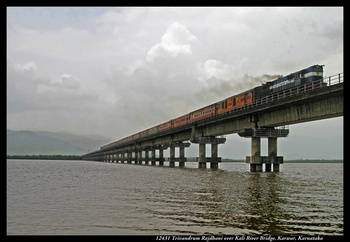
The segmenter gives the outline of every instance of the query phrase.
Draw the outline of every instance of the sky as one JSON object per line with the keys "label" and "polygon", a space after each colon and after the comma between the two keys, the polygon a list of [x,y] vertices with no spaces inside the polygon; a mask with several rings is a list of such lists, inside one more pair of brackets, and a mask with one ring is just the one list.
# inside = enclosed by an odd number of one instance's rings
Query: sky
{"label": "sky", "polygon": [[[315,64],[324,64],[324,75],[328,76],[343,72],[343,8],[337,7],[278,8],[252,7],[107,7],[7,7],[7,128],[14,130],[28,130],[61,131],[87,135],[99,135],[117,140],[167,121],[265,82],[278,75],[287,75]],[[282,147],[285,152],[292,154],[303,136],[313,137],[314,150],[298,154],[307,157],[333,157],[342,158],[343,128],[343,117],[290,126],[290,141],[295,134],[299,139]],[[325,146],[339,147],[333,153],[317,151],[318,142],[327,141],[333,143]],[[233,142],[241,142],[239,135],[230,135],[226,137]],[[333,138],[329,141],[329,131]],[[321,128],[328,132],[320,132]]]}

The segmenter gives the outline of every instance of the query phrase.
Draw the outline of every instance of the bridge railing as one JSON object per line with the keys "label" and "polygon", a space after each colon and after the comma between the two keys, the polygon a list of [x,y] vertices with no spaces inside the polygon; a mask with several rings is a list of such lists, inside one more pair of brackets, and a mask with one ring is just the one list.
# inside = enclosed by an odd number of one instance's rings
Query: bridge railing
{"label": "bridge railing", "polygon": [[335,84],[342,83],[344,78],[343,75],[343,73],[338,73],[340,74],[329,76],[330,77],[326,77],[322,80],[325,82],[330,86]]}

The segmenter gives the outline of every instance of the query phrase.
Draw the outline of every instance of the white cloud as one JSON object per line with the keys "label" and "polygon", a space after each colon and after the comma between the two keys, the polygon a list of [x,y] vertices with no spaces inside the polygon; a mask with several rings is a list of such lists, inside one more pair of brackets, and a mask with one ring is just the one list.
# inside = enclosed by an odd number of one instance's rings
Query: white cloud
{"label": "white cloud", "polygon": [[57,82],[53,82],[58,84],[58,85],[66,88],[75,89],[79,88],[80,85],[79,82],[78,78],[77,78],[70,74],[69,74],[66,73],[61,76],[61,77]]}
{"label": "white cloud", "polygon": [[146,60],[149,62],[153,62],[156,58],[164,53],[168,54],[172,57],[175,57],[180,54],[192,54],[192,51],[190,43],[198,39],[192,34],[190,32],[185,26],[175,22],[168,28],[166,32],[161,38],[161,42],[151,47],[147,54]]}
{"label": "white cloud", "polygon": [[228,64],[225,64],[218,60],[210,59],[205,61],[205,62],[200,64],[199,68],[202,75],[202,77],[199,77],[199,80],[205,83],[206,83],[205,79],[206,80],[213,78],[214,78],[227,81],[232,78],[232,75],[230,75],[230,68]]}
{"label": "white cloud", "polygon": [[19,70],[25,72],[29,72],[34,73],[38,72],[38,69],[36,63],[33,61],[31,61],[27,63],[22,66],[19,66]]}

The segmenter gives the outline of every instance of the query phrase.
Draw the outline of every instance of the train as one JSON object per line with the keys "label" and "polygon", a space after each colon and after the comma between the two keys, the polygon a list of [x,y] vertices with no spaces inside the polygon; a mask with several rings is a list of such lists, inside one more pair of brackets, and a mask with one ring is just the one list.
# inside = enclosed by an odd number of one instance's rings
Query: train
{"label": "train", "polygon": [[302,70],[263,84],[257,87],[248,90],[230,97],[218,102],[166,122],[156,126],[108,144],[101,147],[101,150],[109,149],[124,144],[134,142],[140,139],[182,127],[185,125],[192,125],[203,120],[226,114],[233,111],[252,104],[256,101],[265,97],[297,86],[319,81],[323,79],[323,65],[314,65]]}

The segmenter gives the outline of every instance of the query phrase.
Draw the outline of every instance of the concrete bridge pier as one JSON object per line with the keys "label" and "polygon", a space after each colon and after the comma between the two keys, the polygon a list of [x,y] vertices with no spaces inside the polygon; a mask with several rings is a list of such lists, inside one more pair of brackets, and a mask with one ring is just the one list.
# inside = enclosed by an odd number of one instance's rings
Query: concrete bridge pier
{"label": "concrete bridge pier", "polygon": [[[179,167],[184,167],[187,160],[187,158],[185,158],[185,148],[190,146],[190,143],[177,142],[173,142],[169,144],[170,148],[169,166],[170,167],[175,167],[175,161],[178,161],[179,163]],[[180,152],[180,156],[179,158],[175,158],[175,148],[178,147]]]}
{"label": "concrete bridge pier", "polygon": [[154,166],[156,165],[156,151],[155,147],[152,147],[151,150],[151,165]]}
{"label": "concrete bridge pier", "polygon": [[121,163],[124,163],[125,161],[125,154],[124,150],[121,154]]}
{"label": "concrete bridge pier", "polygon": [[211,144],[211,158],[212,162],[210,162],[211,167],[209,168],[216,169],[218,168],[218,144]]}
{"label": "concrete bridge pier", "polygon": [[[283,157],[281,156],[277,156],[277,137],[269,137],[268,140],[268,154],[269,160],[273,166],[273,171],[275,172],[279,172],[280,168],[280,164],[283,164]],[[271,164],[270,166],[269,171],[271,171]],[[267,171],[268,171],[267,167],[266,170]]]}
{"label": "concrete bridge pier", "polygon": [[142,151],[140,148],[137,152],[136,164],[142,165]]}
{"label": "concrete bridge pier", "polygon": [[169,162],[169,167],[175,167],[175,146],[170,146]]}
{"label": "concrete bridge pier", "polygon": [[206,156],[206,144],[204,143],[200,143],[199,146],[199,153],[198,164],[198,168],[206,168],[206,161],[207,163]]}
{"label": "concrete bridge pier", "polygon": [[130,149],[127,153],[127,163],[130,164],[131,164],[132,160],[132,152]]}
{"label": "concrete bridge pier", "polygon": [[145,164],[148,165],[150,160],[149,157],[149,150],[147,147],[145,150],[145,156],[144,161],[145,159]]}
{"label": "concrete bridge pier", "polygon": [[261,138],[259,137],[252,137],[251,148],[251,152],[252,156],[247,156],[247,160],[249,158],[250,167],[250,171],[253,172],[260,172],[262,171],[262,167],[261,150]]}
{"label": "concrete bridge pier", "polygon": [[[277,156],[277,138],[282,137],[287,137],[289,133],[289,129],[262,128],[255,128],[251,129],[247,129],[243,130],[238,133],[241,137],[251,137],[252,142],[251,145],[251,156],[246,156],[246,163],[250,163],[250,172],[263,172],[263,164],[265,164],[265,172],[271,172],[271,165],[273,165],[273,171],[278,173],[279,169],[279,165],[283,163],[283,156]],[[268,138],[268,156],[261,156],[260,151],[261,142],[261,138]]]}
{"label": "concrete bridge pier", "polygon": [[121,163],[123,163],[124,164],[126,160],[125,151],[122,151],[121,154]]}
{"label": "concrete bridge pier", "polygon": [[163,147],[165,146],[160,146],[159,149],[159,166],[163,166],[164,164],[164,159],[165,161],[164,157],[164,153],[163,152],[165,148]]}
{"label": "concrete bridge pier", "polygon": [[138,164],[138,152],[136,148],[135,148],[133,152],[134,155],[133,158],[134,163],[132,164]]}
{"label": "concrete bridge pier", "polygon": [[[167,149],[167,147],[163,145],[152,145],[150,149],[151,149],[151,155],[150,162],[151,160],[151,165],[156,165],[157,160],[159,162],[159,166],[163,166],[165,158],[164,160],[163,150],[166,149]],[[156,151],[159,150],[159,156],[157,159],[156,155]]]}
{"label": "concrete bridge pier", "polygon": [[120,163],[124,163],[124,152],[120,152],[119,155],[119,159]]}
{"label": "concrete bridge pier", "polygon": [[[271,168],[272,164],[273,160],[272,162],[273,157],[276,157],[277,155],[277,137],[269,137],[268,140],[268,157],[270,158],[265,164],[265,171],[267,172],[271,172],[272,170]],[[274,171],[278,171],[277,170],[279,171],[279,164],[275,164],[278,165],[278,170],[276,166],[276,170],[274,168]]]}
{"label": "concrete bridge pier", "polygon": [[[218,167],[218,163],[221,162],[221,157],[218,157],[218,144],[220,144],[225,143],[226,139],[227,138],[217,138],[215,136],[211,137],[200,137],[192,140],[193,143],[199,143],[199,157],[197,158],[198,164],[198,168],[206,168],[207,166],[207,162],[210,162],[210,168],[215,169],[219,168]],[[206,157],[206,144],[211,144],[211,157]]]}
{"label": "concrete bridge pier", "polygon": [[187,158],[185,158],[185,147],[181,147],[179,148],[180,150],[179,165],[179,167],[184,167],[185,165],[186,160],[187,162]]}

